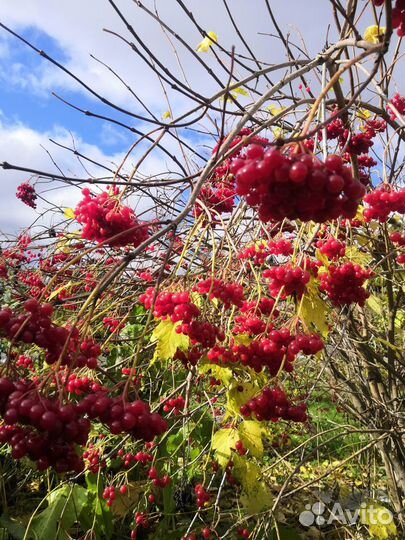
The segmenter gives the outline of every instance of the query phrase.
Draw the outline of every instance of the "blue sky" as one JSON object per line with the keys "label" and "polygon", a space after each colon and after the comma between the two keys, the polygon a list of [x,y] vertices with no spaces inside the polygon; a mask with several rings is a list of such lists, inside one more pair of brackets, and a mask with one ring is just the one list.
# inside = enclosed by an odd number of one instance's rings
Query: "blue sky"
{"label": "blue sky", "polygon": [[[74,81],[15,38],[0,28],[0,160],[49,171],[56,169],[41,145],[46,147],[60,167],[69,175],[88,176],[73,154],[51,145],[48,138],[53,138],[65,145],[76,148],[93,159],[114,167],[120,162],[129,146],[137,139],[135,135],[110,123],[91,118],[73,110],[52,96],[52,91],[82,108],[126,122],[143,130],[150,129],[150,125],[137,121],[110,109],[89,95]],[[120,106],[143,115],[142,109],[124,86],[104,67],[91,58],[90,53],[108,64],[122,76],[160,119],[169,106],[159,80],[124,43],[102,29],[107,28],[131,38],[107,0],[6,0],[0,3],[0,21],[65,65],[103,96]],[[192,87],[208,97],[219,89],[187,51],[178,46],[175,54],[172,40],[163,34],[160,26],[154,22],[130,0],[115,0],[139,34],[166,66],[180,78],[186,73]],[[305,42],[310,54],[315,54],[323,49],[329,23],[333,22],[329,2],[325,0],[289,0],[287,10],[283,1],[276,0],[270,4],[274,7],[280,26],[298,43]],[[285,58],[278,39],[268,37],[275,31],[262,0],[232,0],[233,12],[238,26],[260,59],[272,63]],[[245,51],[231,24],[221,2],[217,0],[188,0],[187,4],[205,30],[217,32],[221,43],[228,49],[235,44],[238,51]],[[26,178],[21,173],[0,170],[0,231],[27,225],[35,214],[15,200],[15,188]],[[198,31],[179,8],[175,0],[155,0],[159,14],[194,48],[202,40]],[[155,152],[144,164],[144,174],[156,174],[174,166],[164,156]],[[186,98],[167,89],[174,116],[188,110],[191,104]],[[79,195],[58,189],[53,195],[53,203],[60,205],[73,205]],[[203,59],[223,76],[212,55],[208,54]],[[190,144],[203,152],[196,137],[188,133]],[[172,139],[168,144],[174,154],[180,150]],[[100,170],[89,164],[91,174],[100,174]],[[151,9],[156,4],[151,0],[143,0]],[[142,144],[137,151],[139,156],[146,147]],[[334,40],[333,31],[328,38]]]}

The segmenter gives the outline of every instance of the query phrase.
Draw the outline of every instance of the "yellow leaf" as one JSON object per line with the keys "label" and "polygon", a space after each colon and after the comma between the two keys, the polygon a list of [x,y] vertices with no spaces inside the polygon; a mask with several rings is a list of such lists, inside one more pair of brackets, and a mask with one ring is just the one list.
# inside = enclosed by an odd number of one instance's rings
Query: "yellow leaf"
{"label": "yellow leaf", "polygon": [[327,268],[328,268],[329,264],[329,260],[327,256],[321,253],[319,249],[316,249],[315,254],[317,259],[322,262],[324,267]]}
{"label": "yellow leaf", "polygon": [[371,295],[366,301],[367,304],[369,308],[377,314],[381,316],[384,314],[381,303],[375,295]]}
{"label": "yellow leaf", "polygon": [[365,219],[364,218],[364,207],[363,205],[359,205],[355,218],[355,220],[357,220],[363,223],[364,223]]}
{"label": "yellow leaf", "polygon": [[188,349],[190,341],[188,336],[176,332],[176,328],[182,323],[178,322],[174,323],[169,320],[162,320],[154,330],[151,336],[151,342],[157,341],[157,345],[152,362],[153,363],[157,360],[168,360],[173,358],[178,348],[184,351]]}
{"label": "yellow leaf", "polygon": [[237,480],[241,483],[243,490],[240,500],[244,507],[247,514],[256,514],[272,507],[273,498],[270,489],[264,481],[260,480],[261,476],[261,471],[259,466],[243,457],[234,454],[232,459],[234,463],[233,474]]}
{"label": "yellow leaf", "polygon": [[247,403],[259,390],[257,386],[252,383],[243,383],[235,381],[231,383],[231,384],[229,389],[227,393],[227,412],[232,416],[241,416],[240,411],[241,406]]}
{"label": "yellow leaf", "polygon": [[238,88],[234,88],[231,92],[233,94],[240,95],[248,97],[249,95],[248,91],[242,87],[236,87]]}
{"label": "yellow leaf", "polygon": [[386,32],[386,28],[375,25],[370,25],[372,26],[367,27],[363,37],[365,41],[366,41],[372,44],[377,44],[381,42]]}
{"label": "yellow leaf", "polygon": [[247,334],[238,334],[234,336],[234,340],[237,345],[243,345],[248,346],[252,342],[252,338]]}
{"label": "yellow leaf", "polygon": [[276,116],[282,113],[285,109],[284,107],[278,107],[274,105],[271,105],[267,107],[267,109],[271,114],[272,116]]}
{"label": "yellow leaf", "polygon": [[66,208],[64,211],[64,216],[68,219],[75,219],[75,213],[73,209],[71,208]]}
{"label": "yellow leaf", "polygon": [[165,111],[162,116],[164,120],[165,119],[171,119],[172,117],[172,115],[170,111]]}
{"label": "yellow leaf", "polygon": [[52,292],[48,297],[48,300],[52,300],[53,298],[57,297],[60,292],[71,287],[72,283],[72,281],[70,281],[65,284],[61,286],[57,289],[53,291]]}
{"label": "yellow leaf", "polygon": [[220,381],[226,386],[228,386],[233,377],[233,374],[231,369],[217,365],[218,364],[212,364],[206,363],[208,364],[202,364],[199,368],[199,373],[205,374],[211,372],[212,376]]}
{"label": "yellow leaf", "polygon": [[382,540],[393,538],[397,538],[397,530],[392,513],[389,509],[371,500],[366,506],[362,506],[360,510],[360,519],[361,523],[368,526],[369,532],[372,538],[376,538]]}
{"label": "yellow leaf", "polygon": [[264,448],[263,449],[262,434],[263,430],[259,422],[251,420],[244,420],[239,427],[240,437],[246,449],[248,449],[253,456],[259,458],[263,456]]}
{"label": "yellow leaf", "polygon": [[208,32],[206,37],[201,41],[197,47],[196,51],[199,52],[209,52],[210,48],[216,43],[218,42],[218,37],[216,33],[212,31]]}
{"label": "yellow leaf", "polygon": [[[249,96],[249,95],[248,91],[241,87],[238,87],[229,92],[229,93],[232,97],[236,98],[239,96],[237,95],[246,96],[244,97]],[[222,96],[220,97],[220,101],[222,101],[226,98],[223,96]]]}
{"label": "yellow leaf", "polygon": [[232,450],[234,450],[237,441],[240,440],[239,434],[237,429],[231,428],[225,428],[218,431],[213,435],[212,442],[212,448],[216,453],[216,458],[218,462],[221,466],[226,467],[230,459],[232,454]]}
{"label": "yellow leaf", "polygon": [[360,251],[356,246],[352,245],[346,247],[345,255],[348,260],[356,264],[363,265],[361,266],[367,267],[372,260],[372,256],[366,252]]}
{"label": "yellow leaf", "polygon": [[298,315],[310,331],[317,330],[325,338],[328,336],[329,330],[327,322],[328,307],[325,301],[321,299],[318,293],[317,281],[312,278],[311,279],[307,286],[307,291],[301,301]]}
{"label": "yellow leaf", "polygon": [[285,135],[285,131],[281,128],[273,128],[272,131],[276,139],[283,139]]}
{"label": "yellow leaf", "polygon": [[358,109],[358,110],[356,114],[357,117],[363,120],[366,120],[370,118],[371,117],[371,113],[368,110],[364,109]]}

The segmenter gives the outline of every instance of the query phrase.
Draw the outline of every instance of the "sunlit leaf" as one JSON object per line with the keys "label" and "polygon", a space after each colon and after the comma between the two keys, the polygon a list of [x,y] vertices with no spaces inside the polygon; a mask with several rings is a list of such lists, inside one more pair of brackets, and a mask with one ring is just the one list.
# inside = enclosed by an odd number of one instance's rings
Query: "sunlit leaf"
{"label": "sunlit leaf", "polygon": [[367,27],[363,36],[364,40],[372,44],[377,44],[381,42],[386,32],[386,28],[376,25],[372,25],[368,27]]}
{"label": "sunlit leaf", "polygon": [[392,512],[387,508],[371,500],[364,508],[362,507],[360,511],[360,520],[362,524],[367,525],[371,538],[376,538],[380,540],[398,538],[397,533],[397,529],[394,521]]}
{"label": "sunlit leaf", "polygon": [[176,332],[176,328],[182,323],[178,322],[174,323],[170,320],[162,320],[154,330],[151,336],[151,342],[157,342],[157,346],[155,352],[152,362],[153,363],[157,360],[168,360],[173,358],[178,348],[184,351],[188,349],[190,341],[188,336]]}
{"label": "sunlit leaf", "polygon": [[208,32],[206,37],[201,41],[197,47],[196,51],[201,53],[202,52],[209,52],[210,48],[216,43],[218,42],[218,37],[216,33],[212,31],[211,31],[209,32]]}
{"label": "sunlit leaf", "polygon": [[241,416],[240,411],[241,406],[247,403],[258,391],[258,387],[252,383],[239,383],[236,381],[230,384],[231,385],[227,393],[227,413],[233,416]]}
{"label": "sunlit leaf", "polygon": [[212,448],[215,452],[216,456],[216,459],[221,466],[226,467],[231,457],[232,452],[235,448],[236,443],[240,438],[238,430],[233,428],[225,428],[220,430],[215,433],[212,439]]}
{"label": "sunlit leaf", "polygon": [[68,219],[75,219],[75,213],[73,209],[71,208],[66,208],[64,211],[64,216]]}
{"label": "sunlit leaf", "polygon": [[203,374],[211,373],[212,377],[222,382],[226,386],[228,386],[233,377],[233,374],[231,369],[214,364],[206,363],[208,364],[202,364],[199,368],[199,372]]}
{"label": "sunlit leaf", "polygon": [[245,420],[240,424],[239,429],[240,437],[246,449],[248,449],[253,456],[259,458],[263,456],[264,448],[263,449],[262,435],[263,431],[261,426],[259,422],[251,420]]}
{"label": "sunlit leaf", "polygon": [[318,331],[323,337],[327,337],[329,330],[327,322],[328,308],[327,304],[319,295],[317,281],[312,278],[307,285],[307,290],[300,303],[299,311],[298,315],[310,331]]}

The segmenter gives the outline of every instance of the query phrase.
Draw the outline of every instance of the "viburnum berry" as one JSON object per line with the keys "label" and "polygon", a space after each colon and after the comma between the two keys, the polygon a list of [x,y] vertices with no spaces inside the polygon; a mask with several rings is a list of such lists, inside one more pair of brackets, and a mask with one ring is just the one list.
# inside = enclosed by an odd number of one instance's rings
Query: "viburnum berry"
{"label": "viburnum berry", "polygon": [[173,293],[168,291],[157,293],[153,287],[149,287],[139,298],[139,301],[149,310],[153,307],[153,312],[155,317],[165,319],[169,316],[172,322],[176,322],[181,321],[185,323],[190,323],[194,317],[198,317],[200,311],[196,305],[191,301],[190,294],[186,292]]}
{"label": "viburnum berry", "polygon": [[347,262],[340,266],[330,265],[327,273],[320,274],[320,286],[321,290],[325,291],[332,303],[337,306],[348,305],[357,302],[360,306],[364,306],[366,300],[369,296],[369,292],[363,287],[364,283],[373,275],[373,271],[364,269],[360,265]]}
{"label": "viburnum berry", "polygon": [[132,209],[126,206],[122,205],[118,198],[118,191],[115,189],[95,195],[87,188],[82,190],[83,198],[76,207],[75,212],[75,217],[77,221],[83,225],[82,238],[100,243],[104,242],[113,247],[121,247],[129,245],[137,246],[143,242],[148,236],[148,227],[139,222]]}
{"label": "viburnum berry", "polygon": [[299,297],[303,295],[310,278],[310,273],[298,267],[294,267],[290,264],[281,266],[273,267],[263,272],[263,277],[270,279],[270,289],[272,296],[276,297],[280,292],[282,299],[290,295],[295,294]]}
{"label": "viburnum berry", "polygon": [[[392,120],[395,120],[397,116],[397,112],[402,115],[405,114],[405,97],[400,95],[399,93],[396,93],[390,101],[388,105],[388,112]],[[391,104],[395,107],[396,111],[391,107],[390,108],[390,104]]]}
{"label": "viburnum berry", "polygon": [[20,184],[17,189],[16,196],[19,199],[25,204],[30,207],[34,209],[36,208],[36,203],[37,195],[34,187],[27,182],[23,182],[25,183]]}
{"label": "viburnum berry", "polygon": [[282,389],[277,387],[273,388],[265,388],[259,396],[250,400],[250,401],[241,407],[240,411],[243,416],[248,417],[253,413],[258,421],[276,421],[280,419],[289,420],[296,422],[305,422],[307,419],[306,405],[303,403],[298,405],[294,405],[290,403],[285,393]]}
{"label": "viburnum berry", "polygon": [[331,260],[337,259],[341,257],[344,257],[346,249],[345,245],[340,241],[332,237],[325,240],[319,240],[316,245],[319,250],[322,254],[327,256]]}
{"label": "viburnum berry", "polygon": [[206,506],[210,499],[210,496],[208,492],[207,492],[202,484],[197,484],[195,488],[195,490],[197,501],[197,506],[200,508]]}
{"label": "viburnum berry", "polygon": [[338,156],[328,156],[324,163],[306,154],[287,154],[275,149],[269,149],[251,159],[246,159],[235,172],[237,194],[245,197],[248,204],[258,209],[259,217],[263,222],[274,221],[281,221],[285,218],[307,221],[323,222],[341,216],[351,218],[355,216],[358,205],[365,193],[365,188],[361,183],[354,179],[350,169],[344,166],[342,158]]}
{"label": "viburnum berry", "polygon": [[364,197],[364,201],[369,205],[364,211],[364,216],[367,222],[377,218],[380,222],[385,222],[388,218],[390,213],[397,212],[401,214],[405,214],[405,188],[396,191],[389,186],[383,186],[369,193]]}
{"label": "viburnum berry", "polygon": [[210,528],[206,527],[203,529],[202,529],[201,533],[204,539],[209,539],[211,538],[211,534],[212,532]]}
{"label": "viburnum berry", "polygon": [[200,294],[208,294],[210,299],[216,298],[222,302],[227,309],[232,305],[239,307],[242,306],[244,299],[244,291],[242,285],[235,283],[226,283],[218,279],[212,279],[208,278],[208,279],[198,282],[196,286],[192,289]]}

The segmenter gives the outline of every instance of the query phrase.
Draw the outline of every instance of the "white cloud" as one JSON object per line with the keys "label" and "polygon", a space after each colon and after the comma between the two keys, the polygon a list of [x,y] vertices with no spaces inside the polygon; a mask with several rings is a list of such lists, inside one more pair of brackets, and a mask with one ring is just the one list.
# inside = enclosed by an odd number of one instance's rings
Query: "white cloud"
{"label": "white cloud", "polygon": [[[8,124],[0,119],[0,160],[19,166],[60,174],[47,153],[41,146],[45,147],[51,154],[53,159],[66,175],[88,178],[88,175],[79,162],[71,153],[48,142],[50,137],[63,144],[72,146],[72,135],[63,128],[55,127],[52,131],[42,133],[34,130],[22,124]],[[16,191],[19,184],[29,179],[30,175],[23,172],[0,169],[0,180],[2,188],[0,202],[0,230],[4,232],[14,232],[22,227],[28,227],[37,216],[36,212],[25,205],[15,197]],[[49,184],[40,183],[39,192],[52,189],[43,194],[51,204],[59,206],[74,206],[80,198],[80,190],[53,181]],[[74,136],[76,145],[79,151],[96,161],[106,164],[111,163],[120,163],[124,154],[106,155],[98,148],[81,140],[80,137]],[[101,169],[91,164],[86,163],[86,169],[93,174],[104,175]],[[46,205],[39,200],[38,207],[43,209]]]}
{"label": "white cloud", "polygon": [[[44,32],[54,40],[67,58],[66,65],[88,84],[108,98],[119,104],[139,110],[139,105],[124,87],[102,66],[89,57],[90,52],[115,69],[132,87],[136,93],[160,114],[167,109],[163,93],[156,77],[127,45],[113,36],[102,31],[104,27],[119,33],[129,39],[133,39],[108,2],[73,0],[17,0],[17,2],[1,2],[0,7],[0,20],[18,31],[31,27]],[[218,86],[192,56],[171,35],[169,40],[162,31],[161,27],[132,1],[117,0],[117,4],[141,38],[166,67],[183,80],[182,70],[178,63],[178,58],[193,88],[207,95],[218,90]],[[290,31],[297,42],[301,39],[295,28],[299,28],[311,52],[315,53],[322,49],[325,41],[328,22],[333,22],[329,2],[303,2],[299,0],[289,0],[288,9],[279,3],[274,8],[281,27]],[[258,33],[276,33],[263,2],[247,2],[243,0],[232,0],[230,5],[239,28],[260,59],[269,63],[277,62],[284,54],[279,40]],[[217,31],[221,44],[229,50],[235,43],[238,52],[247,53],[232,26],[223,6],[218,0],[189,0],[187,5],[204,29]],[[188,43],[194,47],[202,40],[198,31],[173,0],[146,0],[144,5],[153,10],[155,3],[161,17]],[[59,88],[79,88],[73,80],[44,61],[35,74],[18,69],[19,81],[28,80],[36,92]],[[226,76],[211,54],[201,56],[219,75],[226,82]],[[187,106],[185,98],[168,90],[175,109]],[[179,54],[177,59],[172,46],[175,46]],[[39,35],[37,45],[41,49],[41,40]],[[317,20],[322,20],[322,25],[313,24]],[[229,58],[224,57],[224,61],[229,65]]]}

